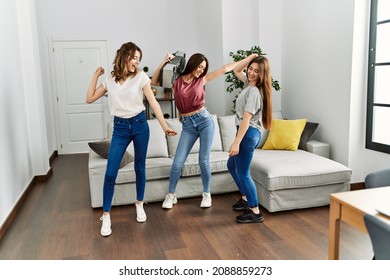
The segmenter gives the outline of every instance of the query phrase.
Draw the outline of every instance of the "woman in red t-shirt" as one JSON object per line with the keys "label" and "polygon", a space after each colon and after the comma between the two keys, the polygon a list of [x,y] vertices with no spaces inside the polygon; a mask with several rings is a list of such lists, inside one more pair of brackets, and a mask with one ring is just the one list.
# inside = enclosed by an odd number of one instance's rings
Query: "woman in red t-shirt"
{"label": "woman in red t-shirt", "polygon": [[[175,103],[178,110],[182,124],[182,130],[170,173],[169,190],[162,205],[163,208],[168,209],[172,208],[177,202],[175,191],[185,161],[194,144],[198,138],[200,143],[199,152],[199,164],[201,171],[201,176],[203,187],[202,199],[200,207],[210,207],[212,203],[210,191],[211,172],[209,161],[209,157],[214,136],[215,126],[211,115],[204,105],[206,92],[204,87],[206,83],[232,70],[239,62],[234,62],[223,66],[215,71],[208,73],[208,60],[203,54],[197,53],[191,56],[188,61],[184,70],[174,83],[173,90]],[[159,85],[159,78],[160,72],[164,65],[174,57],[172,54],[168,53],[156,70],[152,78],[152,85]]]}

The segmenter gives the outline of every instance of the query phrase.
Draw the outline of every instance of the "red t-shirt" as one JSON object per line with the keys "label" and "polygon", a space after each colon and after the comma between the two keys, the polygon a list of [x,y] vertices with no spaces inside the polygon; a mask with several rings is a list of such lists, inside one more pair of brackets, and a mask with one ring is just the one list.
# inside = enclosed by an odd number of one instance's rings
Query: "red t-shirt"
{"label": "red t-shirt", "polygon": [[205,102],[205,91],[203,83],[203,77],[199,78],[195,78],[189,83],[185,82],[183,78],[179,77],[175,82],[173,87],[174,93],[174,98],[176,106],[179,112],[183,114],[189,113],[197,110],[201,108]]}

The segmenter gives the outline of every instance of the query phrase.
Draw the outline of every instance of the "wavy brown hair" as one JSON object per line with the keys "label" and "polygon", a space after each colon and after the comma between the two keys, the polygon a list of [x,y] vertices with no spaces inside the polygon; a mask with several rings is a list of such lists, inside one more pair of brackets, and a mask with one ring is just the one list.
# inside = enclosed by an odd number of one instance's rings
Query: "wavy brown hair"
{"label": "wavy brown hair", "polygon": [[272,120],[272,82],[271,71],[268,59],[263,56],[253,58],[248,65],[248,68],[252,63],[257,63],[259,67],[259,78],[256,83],[256,87],[258,88],[260,93],[262,96],[263,105],[262,114],[262,122],[265,129],[270,129]]}
{"label": "wavy brown hair", "polygon": [[209,66],[208,60],[203,54],[199,53],[194,53],[189,59],[184,70],[181,74],[181,76],[186,75],[191,73],[198,68],[200,64],[204,61],[206,62],[206,66],[203,72],[199,77],[203,77],[207,74],[208,70],[208,64]]}
{"label": "wavy brown hair", "polygon": [[115,60],[114,58],[113,66],[114,64],[113,70],[111,73],[114,78],[115,76],[115,81],[117,82],[122,79],[126,80],[129,76],[136,75],[138,70],[137,68],[134,73],[131,73],[127,67],[128,60],[134,57],[136,51],[140,51],[140,62],[142,58],[142,52],[140,48],[135,44],[131,42],[127,42],[122,45],[121,48],[117,50]]}

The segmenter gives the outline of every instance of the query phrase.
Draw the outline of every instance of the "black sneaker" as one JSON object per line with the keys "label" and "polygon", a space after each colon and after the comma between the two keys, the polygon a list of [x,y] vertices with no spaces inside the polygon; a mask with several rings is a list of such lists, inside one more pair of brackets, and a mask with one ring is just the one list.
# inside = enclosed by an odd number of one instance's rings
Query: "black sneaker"
{"label": "black sneaker", "polygon": [[264,221],[264,218],[260,210],[259,214],[255,214],[251,209],[247,209],[242,215],[236,217],[236,221],[240,223],[260,223]]}
{"label": "black sneaker", "polygon": [[248,202],[241,198],[240,199],[239,201],[238,201],[232,206],[233,210],[237,211],[241,211],[248,210],[249,208]]}

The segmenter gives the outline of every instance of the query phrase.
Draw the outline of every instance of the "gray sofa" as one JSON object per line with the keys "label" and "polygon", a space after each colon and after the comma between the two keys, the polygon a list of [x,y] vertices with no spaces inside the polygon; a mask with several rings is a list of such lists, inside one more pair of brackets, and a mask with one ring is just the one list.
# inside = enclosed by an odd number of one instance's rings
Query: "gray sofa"
{"label": "gray sofa", "polygon": [[[307,150],[288,151],[280,150],[268,150],[256,149],[251,166],[251,173],[257,187],[260,204],[270,212],[328,205],[330,193],[345,191],[350,189],[351,170],[343,165],[329,159],[329,145],[315,140],[310,140],[306,143]],[[168,191],[169,173],[181,130],[181,123],[176,119],[166,119],[170,126],[178,132],[178,136],[166,137],[157,120],[148,120],[151,133],[146,163],[147,173],[147,184],[145,194],[145,202],[162,201]],[[236,129],[234,122],[234,115],[219,117],[213,115],[216,129],[210,157],[210,163],[212,171],[211,191],[212,195],[229,192],[238,191],[226,165],[228,158],[228,150],[235,137]],[[195,143],[182,171],[182,176],[175,191],[178,198],[201,196],[202,188],[198,158],[199,143]],[[134,163],[130,163],[120,169],[118,174],[113,201],[113,205],[120,205],[133,204],[136,200]],[[91,207],[102,207],[102,192],[105,170],[107,161],[91,150],[89,154],[89,174],[91,201]],[[269,131],[263,131],[260,147],[264,144]],[[273,118],[282,118],[281,112],[275,112]],[[127,152],[134,154],[133,146],[129,145]],[[111,135],[112,129],[108,129],[108,135]]]}

